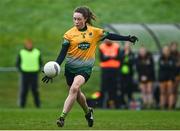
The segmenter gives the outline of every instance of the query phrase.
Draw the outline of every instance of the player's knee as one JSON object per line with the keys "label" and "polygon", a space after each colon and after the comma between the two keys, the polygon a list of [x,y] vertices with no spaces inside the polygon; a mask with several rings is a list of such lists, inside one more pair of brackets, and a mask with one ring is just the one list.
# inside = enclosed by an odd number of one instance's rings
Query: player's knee
{"label": "player's knee", "polygon": [[80,82],[76,81],[78,82],[74,82],[71,87],[72,88],[78,88],[79,89],[81,85]]}

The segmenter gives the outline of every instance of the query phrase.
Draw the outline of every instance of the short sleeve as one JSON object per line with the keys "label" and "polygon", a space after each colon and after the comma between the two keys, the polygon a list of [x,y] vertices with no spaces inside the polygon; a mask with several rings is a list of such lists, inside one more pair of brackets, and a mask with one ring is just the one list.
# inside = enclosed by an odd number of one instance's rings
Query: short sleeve
{"label": "short sleeve", "polygon": [[109,32],[103,30],[103,33],[100,39],[100,41],[104,40],[107,36],[109,33]]}
{"label": "short sleeve", "polygon": [[65,37],[63,38],[69,41],[70,39],[70,37],[66,32],[63,37]]}
{"label": "short sleeve", "polygon": [[66,32],[63,37],[64,37],[64,40],[62,45],[69,45],[70,43],[71,38],[69,34],[69,33]]}
{"label": "short sleeve", "polygon": [[65,39],[64,40],[62,44],[63,45],[69,45],[70,44],[69,40]]}
{"label": "short sleeve", "polygon": [[110,33],[104,30],[105,29],[96,28],[97,35],[98,37],[98,41],[101,41],[105,39],[105,37]]}

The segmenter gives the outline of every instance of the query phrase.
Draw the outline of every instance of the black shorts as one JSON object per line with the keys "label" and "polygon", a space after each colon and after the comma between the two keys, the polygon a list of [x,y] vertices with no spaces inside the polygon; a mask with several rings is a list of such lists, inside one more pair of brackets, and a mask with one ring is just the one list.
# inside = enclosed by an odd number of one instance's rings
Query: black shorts
{"label": "black shorts", "polygon": [[158,79],[160,82],[169,81],[169,80],[174,81],[175,80],[175,76],[172,76],[171,74],[171,76],[167,74],[163,74],[159,75],[159,78]]}
{"label": "black shorts", "polygon": [[67,81],[68,86],[71,86],[74,80],[74,77],[78,75],[80,75],[84,77],[86,83],[90,77],[90,75],[88,73],[84,72],[72,73],[67,70],[65,70],[65,74],[64,74],[66,78],[66,83]]}
{"label": "black shorts", "polygon": [[150,76],[146,76],[146,80],[145,78],[143,81],[142,76],[139,76],[139,82],[144,83],[151,82],[155,81],[155,78],[154,77],[149,75]]}

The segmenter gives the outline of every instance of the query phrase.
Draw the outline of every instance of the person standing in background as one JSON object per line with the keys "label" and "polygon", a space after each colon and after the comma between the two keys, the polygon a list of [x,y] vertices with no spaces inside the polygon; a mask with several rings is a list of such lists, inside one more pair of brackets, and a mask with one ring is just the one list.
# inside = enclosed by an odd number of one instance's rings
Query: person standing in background
{"label": "person standing in background", "polygon": [[175,61],[175,75],[174,90],[174,95],[175,99],[174,97],[174,103],[173,108],[176,108],[176,104],[178,99],[178,88],[180,81],[180,52],[178,50],[178,43],[176,42],[172,42],[170,45],[170,49],[171,55]]}
{"label": "person standing in background", "polygon": [[26,106],[26,102],[27,96],[29,89],[32,91],[32,94],[34,98],[34,102],[36,107],[39,108],[41,103],[40,102],[38,86],[38,73],[39,73],[42,66],[42,62],[41,53],[38,49],[33,47],[32,40],[28,39],[26,40],[25,41],[24,48],[20,50],[20,51],[17,58],[16,65],[17,68],[21,75],[20,95],[20,99],[19,103],[21,108],[23,108]]}
{"label": "person standing in background", "polygon": [[158,65],[159,67],[158,72],[158,76],[160,87],[160,105],[161,109],[164,109],[169,108],[167,109],[172,109],[174,104],[174,84],[173,84],[175,80],[175,62],[173,58],[170,54],[170,50],[168,46],[164,46],[162,50],[161,56],[160,56]]}
{"label": "person standing in background", "polygon": [[[108,107],[111,108],[116,108],[118,107],[117,102],[117,91],[118,73],[120,66],[121,62],[120,64],[120,48],[119,44],[112,41],[106,39],[100,46],[99,48],[100,56],[101,77],[101,100],[100,105],[104,108],[106,108],[106,104],[108,104]],[[108,94],[108,102],[106,102],[106,94]]]}
{"label": "person standing in background", "polygon": [[[122,62],[120,70],[120,76],[121,74],[120,78],[121,88],[120,86],[121,90],[121,97],[120,97],[122,109],[123,107],[127,108],[129,103],[130,103],[133,98],[132,94],[133,92],[133,85],[134,87],[133,83],[134,83],[133,77],[134,71],[133,67],[135,63],[134,63],[135,61],[134,54],[131,49],[130,44],[129,42],[125,42],[124,49],[121,54],[122,60]],[[126,97],[127,95],[127,99]]]}
{"label": "person standing in background", "polygon": [[136,61],[136,66],[139,79],[139,82],[142,95],[143,107],[144,108],[152,108],[153,104],[153,82],[155,81],[155,77],[154,62],[152,55],[145,47],[141,47],[139,50],[139,51]]}

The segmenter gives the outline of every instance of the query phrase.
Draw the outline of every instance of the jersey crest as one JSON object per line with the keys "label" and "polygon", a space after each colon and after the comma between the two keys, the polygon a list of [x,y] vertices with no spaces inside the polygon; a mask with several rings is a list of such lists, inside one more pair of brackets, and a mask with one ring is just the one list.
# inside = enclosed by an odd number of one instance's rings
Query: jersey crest
{"label": "jersey crest", "polygon": [[86,49],[90,48],[90,43],[86,42],[83,42],[78,44],[78,48],[82,50],[88,50]]}

